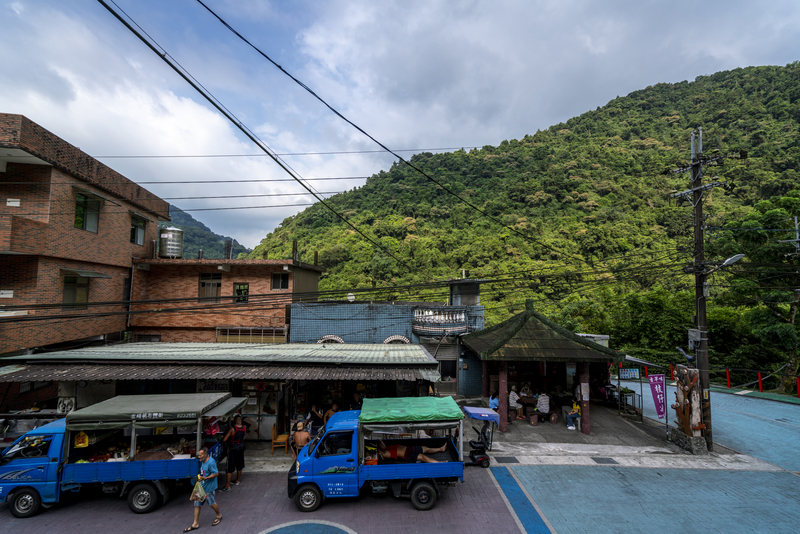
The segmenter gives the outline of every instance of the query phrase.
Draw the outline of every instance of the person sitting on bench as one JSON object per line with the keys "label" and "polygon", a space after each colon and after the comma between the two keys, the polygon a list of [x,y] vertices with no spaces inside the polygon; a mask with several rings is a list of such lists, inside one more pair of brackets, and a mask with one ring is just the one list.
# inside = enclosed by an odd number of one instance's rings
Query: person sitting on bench
{"label": "person sitting on bench", "polygon": [[548,414],[550,411],[550,401],[549,397],[544,390],[539,395],[537,400],[536,411],[541,414]]}
{"label": "person sitting on bench", "polygon": [[447,447],[446,443],[442,446],[438,448],[432,448],[424,446],[385,445],[382,440],[378,440],[378,451],[383,459],[403,460],[412,463],[419,461],[427,463],[438,463],[439,461],[425,455],[427,454],[436,453],[445,451]]}
{"label": "person sitting on bench", "polygon": [[581,409],[577,399],[573,399],[572,409],[566,416],[566,421],[568,429],[575,430],[575,419],[580,417],[581,413]]}

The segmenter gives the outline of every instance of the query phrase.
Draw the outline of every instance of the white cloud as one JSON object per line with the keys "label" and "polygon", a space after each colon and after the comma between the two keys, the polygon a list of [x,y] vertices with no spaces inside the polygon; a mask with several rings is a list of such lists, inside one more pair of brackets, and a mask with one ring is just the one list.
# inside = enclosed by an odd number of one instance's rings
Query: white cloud
{"label": "white cloud", "polygon": [[[328,3],[235,2],[231,0],[211,0],[211,6],[239,31],[361,127],[394,149],[478,146],[524,136],[601,105],[617,96],[659,82],[679,81],[739,66],[788,63],[797,59],[796,43],[800,41],[800,4],[792,1],[640,2],[613,1],[449,2],[340,0]],[[98,4],[53,1],[3,3],[0,13],[9,20],[0,35],[4,64],[0,72],[0,111],[23,114],[92,155],[155,154],[252,154],[258,150]],[[369,150],[378,148],[230,34],[194,1],[120,0],[120,5],[271,147],[278,152],[305,152]],[[105,163],[137,181],[283,179],[287,176],[266,158],[104,159]],[[218,233],[232,235],[250,247],[298,208],[196,212],[195,216]],[[288,163],[305,177],[366,176],[388,167],[393,158],[377,154],[285,157]],[[162,197],[263,194],[302,191],[290,181],[204,185],[156,184],[145,186]],[[174,200],[182,208],[280,204],[305,201],[308,197],[255,197],[238,199]],[[320,191],[349,190],[360,181],[313,182]]]}

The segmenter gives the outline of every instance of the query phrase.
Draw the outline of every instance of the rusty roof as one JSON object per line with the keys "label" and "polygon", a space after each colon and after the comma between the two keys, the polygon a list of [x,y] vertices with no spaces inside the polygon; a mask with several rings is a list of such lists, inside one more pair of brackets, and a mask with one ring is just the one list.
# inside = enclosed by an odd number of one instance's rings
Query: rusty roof
{"label": "rusty roof", "polygon": [[427,367],[436,367],[438,363],[423,346],[411,344],[347,344],[329,343],[325,344],[285,343],[266,344],[262,343],[158,343],[128,343],[37,354],[6,357],[0,361],[12,363],[97,362],[102,361],[120,363],[146,362],[199,364],[212,363],[292,364],[353,365],[387,365],[398,366],[413,365]]}
{"label": "rusty roof", "polygon": [[438,363],[423,346],[406,344],[276,344],[176,343],[128,343],[122,344],[2,358],[0,362],[8,364],[0,369],[0,382],[68,380],[157,379],[221,379],[225,378],[275,380],[288,379],[311,380],[329,379],[342,380],[439,380]]}
{"label": "rusty roof", "polygon": [[436,367],[407,366],[403,367],[351,365],[340,366],[302,365],[189,365],[93,363],[69,364],[41,363],[0,367],[0,382],[45,381],[193,379],[298,380],[403,380],[414,381],[419,380],[436,381],[440,377]]}
{"label": "rusty roof", "polygon": [[463,343],[479,355],[482,360],[515,361],[609,362],[621,362],[624,358],[623,354],[588,340],[558,325],[534,310],[532,301],[527,300],[525,311],[493,327],[462,337]]}

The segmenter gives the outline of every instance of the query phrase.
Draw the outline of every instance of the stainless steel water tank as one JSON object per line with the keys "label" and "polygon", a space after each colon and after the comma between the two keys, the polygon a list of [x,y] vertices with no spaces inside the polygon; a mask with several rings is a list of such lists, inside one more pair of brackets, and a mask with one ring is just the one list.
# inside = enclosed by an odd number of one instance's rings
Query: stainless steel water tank
{"label": "stainless steel water tank", "polygon": [[183,230],[172,227],[164,228],[159,231],[159,257],[162,258],[179,259],[183,257]]}

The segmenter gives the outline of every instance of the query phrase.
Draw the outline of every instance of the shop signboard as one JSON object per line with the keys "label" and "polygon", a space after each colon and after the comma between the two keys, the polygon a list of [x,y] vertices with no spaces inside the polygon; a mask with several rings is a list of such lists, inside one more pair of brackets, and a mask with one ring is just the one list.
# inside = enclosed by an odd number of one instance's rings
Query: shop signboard
{"label": "shop signboard", "polygon": [[633,368],[631,369],[619,369],[619,378],[624,380],[633,379],[639,379],[639,368]]}
{"label": "shop signboard", "polygon": [[661,374],[656,375],[649,375],[649,381],[658,418],[661,419],[665,417],[666,411],[665,379],[665,375]]}

